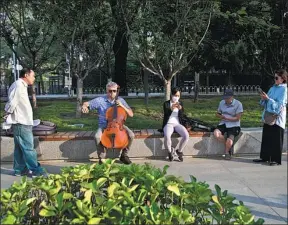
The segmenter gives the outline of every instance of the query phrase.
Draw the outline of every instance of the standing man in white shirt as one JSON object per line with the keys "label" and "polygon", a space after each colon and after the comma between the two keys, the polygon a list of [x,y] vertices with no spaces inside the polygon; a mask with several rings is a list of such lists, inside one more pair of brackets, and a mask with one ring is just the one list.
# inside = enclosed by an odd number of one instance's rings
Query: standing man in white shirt
{"label": "standing man in white shirt", "polygon": [[47,176],[43,168],[42,168],[37,160],[37,154],[34,148],[34,141],[32,129],[33,125],[33,113],[31,105],[29,100],[27,86],[33,84],[35,80],[35,74],[33,70],[29,69],[23,69],[20,73],[20,78],[11,85],[8,92],[8,101],[5,106],[5,110],[6,114],[4,118],[10,117],[12,123],[14,139],[14,163],[13,167],[15,172],[15,176],[19,176],[26,175],[34,177],[44,175],[42,176]]}

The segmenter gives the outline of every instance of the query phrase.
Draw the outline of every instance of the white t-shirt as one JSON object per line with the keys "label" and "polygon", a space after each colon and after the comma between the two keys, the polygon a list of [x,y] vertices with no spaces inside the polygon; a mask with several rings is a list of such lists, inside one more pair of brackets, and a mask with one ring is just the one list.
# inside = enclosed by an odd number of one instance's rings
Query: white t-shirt
{"label": "white t-shirt", "polygon": [[26,82],[22,79],[20,78],[12,84],[9,89],[8,94],[8,101],[5,106],[5,111],[11,115],[7,122],[11,124],[16,124],[18,123],[24,125],[33,125],[33,113],[31,105],[29,100],[27,88],[28,86]]}
{"label": "white t-shirt", "polygon": [[[180,123],[179,120],[178,114],[179,110],[178,108],[174,108],[171,114],[167,123],[170,124],[178,124]],[[170,100],[170,107],[172,107],[172,104],[175,104],[175,103],[172,103]]]}

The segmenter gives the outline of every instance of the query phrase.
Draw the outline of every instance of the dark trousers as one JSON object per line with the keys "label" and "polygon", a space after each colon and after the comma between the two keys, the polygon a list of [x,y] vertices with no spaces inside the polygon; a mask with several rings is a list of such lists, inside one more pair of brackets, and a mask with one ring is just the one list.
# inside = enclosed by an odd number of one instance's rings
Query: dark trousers
{"label": "dark trousers", "polygon": [[284,131],[284,129],[275,124],[272,126],[265,124],[264,123],[262,134],[262,140],[261,147],[260,158],[266,161],[276,162],[280,164],[281,164],[281,159],[283,147]]}

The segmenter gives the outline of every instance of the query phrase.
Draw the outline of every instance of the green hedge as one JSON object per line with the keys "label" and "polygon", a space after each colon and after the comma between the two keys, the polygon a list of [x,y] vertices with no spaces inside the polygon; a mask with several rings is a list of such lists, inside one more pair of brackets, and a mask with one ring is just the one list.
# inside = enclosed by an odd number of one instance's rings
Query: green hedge
{"label": "green hedge", "polygon": [[102,165],[96,164],[87,164],[63,168],[61,174],[52,174],[47,178],[39,177],[32,180],[23,177],[21,183],[15,183],[8,189],[1,191],[1,224],[128,224],[264,224],[264,219],[254,220],[254,216],[250,212],[248,208],[225,191],[222,192],[219,186],[215,185],[216,192],[214,194],[207,183],[199,182],[191,175],[191,182],[186,182],[181,178],[166,174],[167,166],[160,170],[148,164],[142,165],[133,164],[125,165],[114,164],[114,160],[108,159]]}

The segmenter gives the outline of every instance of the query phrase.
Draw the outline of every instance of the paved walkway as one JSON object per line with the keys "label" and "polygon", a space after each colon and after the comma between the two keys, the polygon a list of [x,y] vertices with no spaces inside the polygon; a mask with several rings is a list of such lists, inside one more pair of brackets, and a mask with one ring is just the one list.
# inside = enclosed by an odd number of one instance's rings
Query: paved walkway
{"label": "paved walkway", "polygon": [[[182,176],[185,180],[189,180],[189,174],[194,175],[198,180],[207,182],[214,191],[214,184],[218,184],[222,189],[235,196],[238,200],[242,200],[252,211],[256,218],[261,217],[265,219],[265,224],[287,224],[287,156],[284,154],[282,166],[273,166],[271,167],[266,164],[256,164],[252,162],[252,158],[244,157],[235,158],[230,161],[223,160],[218,158],[213,159],[209,158],[185,158],[183,163],[177,162],[169,162],[162,160],[138,160],[134,159],[133,162],[141,164],[148,162],[160,168],[167,164],[170,165],[168,173],[178,176]],[[22,178],[12,176],[12,164],[1,164],[1,188],[7,188],[15,181]],[[59,173],[62,167],[74,165],[78,163],[66,162],[59,162],[55,161],[42,163],[49,173]]]}

